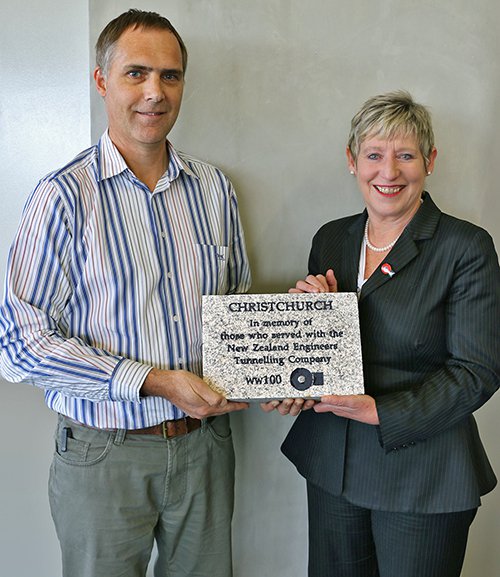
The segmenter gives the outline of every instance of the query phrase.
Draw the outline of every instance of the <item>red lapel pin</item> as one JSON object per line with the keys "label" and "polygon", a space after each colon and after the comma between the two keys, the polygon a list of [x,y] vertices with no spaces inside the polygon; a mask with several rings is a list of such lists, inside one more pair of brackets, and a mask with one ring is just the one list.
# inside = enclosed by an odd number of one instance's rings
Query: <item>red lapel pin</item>
{"label": "red lapel pin", "polygon": [[385,263],[381,265],[381,270],[383,274],[388,275],[392,278],[392,277],[395,273],[392,269],[391,265],[389,263]]}

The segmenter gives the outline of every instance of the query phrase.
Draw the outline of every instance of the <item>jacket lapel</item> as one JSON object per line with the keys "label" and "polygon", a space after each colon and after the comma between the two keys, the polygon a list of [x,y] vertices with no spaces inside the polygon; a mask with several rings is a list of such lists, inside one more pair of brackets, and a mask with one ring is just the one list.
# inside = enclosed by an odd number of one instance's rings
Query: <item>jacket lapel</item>
{"label": "jacket lapel", "polygon": [[346,237],[342,247],[342,269],[337,279],[339,285],[339,289],[343,292],[356,292],[361,245],[363,237],[364,227],[367,217],[367,213],[365,209],[348,229]]}
{"label": "jacket lapel", "polygon": [[[432,238],[440,218],[441,212],[434,203],[428,193],[424,192],[422,205],[405,229],[395,245],[381,264],[364,284],[360,294],[360,300],[366,297],[378,288],[383,285],[396,275],[419,254],[418,241]],[[389,265],[389,270],[383,265]],[[385,273],[381,270],[385,268]]]}

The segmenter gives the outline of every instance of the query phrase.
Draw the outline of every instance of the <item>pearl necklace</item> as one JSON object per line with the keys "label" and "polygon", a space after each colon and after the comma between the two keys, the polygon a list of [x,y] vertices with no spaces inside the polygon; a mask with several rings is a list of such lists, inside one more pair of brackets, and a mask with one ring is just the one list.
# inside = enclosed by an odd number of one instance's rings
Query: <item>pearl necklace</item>
{"label": "pearl necklace", "polygon": [[367,246],[372,251],[380,253],[388,251],[395,245],[401,234],[396,237],[392,242],[384,247],[376,247],[370,243],[368,236],[368,232],[369,218],[367,218],[364,231],[364,239]]}

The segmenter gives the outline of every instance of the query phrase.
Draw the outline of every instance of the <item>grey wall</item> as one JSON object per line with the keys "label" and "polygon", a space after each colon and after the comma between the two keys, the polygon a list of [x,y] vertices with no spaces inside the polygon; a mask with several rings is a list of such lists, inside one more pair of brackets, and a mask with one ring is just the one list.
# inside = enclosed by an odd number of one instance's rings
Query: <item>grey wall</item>
{"label": "grey wall", "polygon": [[[0,274],[3,281],[8,248],[16,230],[22,207],[29,192],[43,175],[72,158],[77,152],[90,145],[90,106],[88,90],[88,0],[38,0],[34,2],[11,2],[0,0],[0,68],[3,72],[0,94],[0,153],[1,175],[0,198]],[[55,417],[45,406],[41,391],[24,385],[16,385],[0,381],[0,575],[7,577],[57,577],[60,573],[59,547],[51,521],[47,496],[47,482]]]}
{"label": "grey wall", "polygon": [[[388,90],[406,88],[432,109],[439,153],[435,171],[427,186],[442,209],[482,225],[491,232],[500,248],[500,200],[495,185],[500,146],[497,113],[500,97],[497,36],[500,8],[495,0],[482,0],[474,5],[464,0],[420,1],[396,0],[335,2],[290,0],[136,0],[135,7],[157,10],[172,20],[186,41],[190,55],[185,96],[181,116],[170,138],[179,148],[222,167],[237,187],[254,275],[253,292],[283,292],[305,272],[311,236],[324,221],[358,211],[363,204],[345,165],[344,150],[351,117],[366,97]],[[0,105],[0,148],[6,171],[2,195],[1,267],[26,195],[41,175],[64,162],[89,143],[88,58],[98,33],[107,21],[130,7],[130,1],[39,0],[33,8],[6,8],[10,23],[0,35],[0,60],[12,72],[3,84]],[[306,508],[303,482],[280,454],[278,448],[292,420],[264,414],[256,407],[233,419],[237,453],[237,500],[235,516],[235,577],[302,577],[306,566]],[[45,496],[53,420],[38,392],[23,385],[1,385],[0,430],[5,474],[0,477],[0,575],[53,577],[59,574],[58,551]],[[500,574],[499,522],[500,490],[485,497],[471,535],[463,577],[494,577]],[[477,413],[484,441],[496,471],[500,475],[500,454],[496,446],[499,394]],[[93,141],[105,127],[103,106],[90,90]]]}

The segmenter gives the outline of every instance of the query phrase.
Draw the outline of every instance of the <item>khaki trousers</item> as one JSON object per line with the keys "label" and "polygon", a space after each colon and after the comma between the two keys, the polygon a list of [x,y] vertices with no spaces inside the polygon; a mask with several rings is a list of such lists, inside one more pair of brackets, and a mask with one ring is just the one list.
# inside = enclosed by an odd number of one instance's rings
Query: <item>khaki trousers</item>
{"label": "khaki trousers", "polygon": [[144,577],[155,541],[158,552],[154,572],[155,577],[231,577],[231,525],[234,491],[234,453],[228,415],[204,423],[201,428],[188,434],[168,439],[153,435],[129,434],[125,431],[103,431],[81,426],[61,416],[56,431],[56,448],[50,472],[49,495],[52,514],[61,546],[64,577]]}

